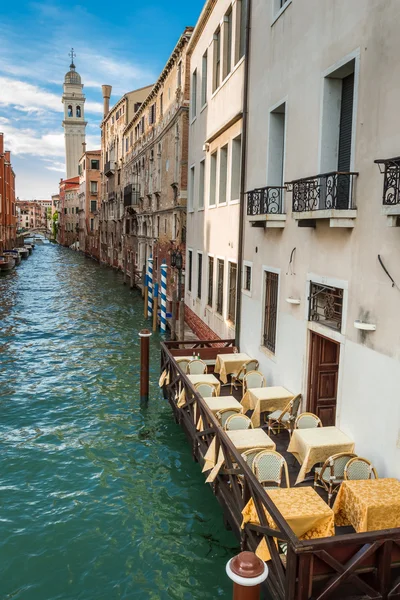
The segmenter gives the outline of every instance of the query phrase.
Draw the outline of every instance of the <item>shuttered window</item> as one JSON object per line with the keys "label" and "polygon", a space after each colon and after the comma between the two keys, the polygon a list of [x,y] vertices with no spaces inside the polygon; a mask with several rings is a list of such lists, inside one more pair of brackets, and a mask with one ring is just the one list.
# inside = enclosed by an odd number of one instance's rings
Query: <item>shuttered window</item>
{"label": "shuttered window", "polygon": [[197,291],[197,295],[198,299],[201,299],[202,291],[202,263],[203,255],[200,253],[198,253],[198,274]]}
{"label": "shuttered window", "polygon": [[192,290],[192,279],[193,259],[193,254],[192,250],[189,250],[188,253],[188,272],[189,270],[188,277],[188,291],[191,292]]}
{"label": "shuttered window", "polygon": [[228,320],[235,324],[236,306],[236,296],[237,274],[237,264],[229,262],[229,287],[228,310]]}
{"label": "shuttered window", "polygon": [[[354,89],[354,72],[342,80],[341,108],[340,117],[339,137],[338,158],[338,172],[349,172],[351,164],[352,135],[353,119]],[[338,188],[337,209],[345,209],[349,208],[350,190],[350,181],[348,176],[342,176],[338,175]]]}
{"label": "shuttered window", "polygon": [[276,341],[277,310],[278,296],[278,286],[279,278],[278,274],[267,271],[265,273],[265,295],[264,318],[263,345],[272,352],[275,353]]}
{"label": "shuttered window", "polygon": [[208,261],[208,295],[207,302],[208,306],[212,307],[213,305],[213,289],[214,267],[214,258],[209,256]]}
{"label": "shuttered window", "polygon": [[216,310],[221,316],[223,311],[223,299],[224,277],[224,261],[218,258],[217,265],[217,303]]}

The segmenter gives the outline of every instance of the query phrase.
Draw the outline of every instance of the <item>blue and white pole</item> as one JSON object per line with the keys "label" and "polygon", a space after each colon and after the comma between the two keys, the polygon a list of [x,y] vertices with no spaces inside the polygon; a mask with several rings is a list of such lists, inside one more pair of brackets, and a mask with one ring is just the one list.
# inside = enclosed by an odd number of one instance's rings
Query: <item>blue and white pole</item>
{"label": "blue and white pole", "polygon": [[151,254],[148,260],[148,318],[151,318],[153,313],[153,259]]}
{"label": "blue and white pole", "polygon": [[161,306],[160,327],[161,333],[166,333],[167,326],[166,311],[166,304],[167,282],[167,265],[165,259],[161,265]]}

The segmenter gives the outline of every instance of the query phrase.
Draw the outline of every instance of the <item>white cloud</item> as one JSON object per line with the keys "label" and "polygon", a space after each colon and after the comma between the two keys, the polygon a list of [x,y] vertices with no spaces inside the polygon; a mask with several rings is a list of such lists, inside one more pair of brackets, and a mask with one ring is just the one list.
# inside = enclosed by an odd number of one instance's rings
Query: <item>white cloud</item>
{"label": "white cloud", "polygon": [[0,87],[1,91],[0,98],[0,105],[7,106],[12,106],[20,110],[31,112],[40,111],[44,109],[49,109],[58,112],[62,112],[62,107],[59,96],[26,82],[18,80],[0,76]]}

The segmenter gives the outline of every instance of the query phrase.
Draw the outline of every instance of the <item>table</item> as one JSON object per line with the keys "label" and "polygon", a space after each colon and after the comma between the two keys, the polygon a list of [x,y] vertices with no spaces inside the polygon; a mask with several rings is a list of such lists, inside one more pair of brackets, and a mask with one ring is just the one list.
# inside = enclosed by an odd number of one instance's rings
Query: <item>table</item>
{"label": "table", "polygon": [[[218,396],[216,397],[204,397],[203,400],[207,405],[214,415],[221,410],[230,409],[237,409],[243,412],[241,404],[232,396]],[[200,417],[197,424],[197,430],[203,430],[203,422],[201,417]]]}
{"label": "table", "polygon": [[[275,450],[276,446],[272,439],[260,428],[259,429],[239,430],[227,431],[226,433],[240,453],[253,448],[261,448],[271,450]],[[218,474],[224,462],[224,457],[221,447],[217,459],[216,454],[216,438],[215,436],[204,457],[204,461],[203,472],[212,469],[206,480],[206,483],[213,482]]]}
{"label": "table", "polygon": [[352,525],[357,533],[385,529],[396,528],[400,527],[400,482],[396,479],[384,478],[380,479],[343,481],[334,504],[333,509],[335,516],[335,523],[339,526],[345,526]]}
{"label": "table", "polygon": [[194,386],[199,383],[208,383],[215,386],[217,391],[217,395],[221,394],[220,393],[221,384],[219,380],[212,374],[198,374],[196,375],[187,375],[188,378],[193,385]]}
{"label": "table", "polygon": [[[297,537],[301,540],[333,536],[335,531],[334,526],[334,513],[312,487],[306,486],[297,488],[279,488],[266,491],[269,496]],[[252,498],[242,511],[243,518],[242,527],[249,522],[256,524],[261,524]],[[265,538],[263,538],[256,551],[258,557],[265,561],[271,559]],[[269,513],[265,510],[268,523],[271,528],[278,529]]]}
{"label": "table", "polygon": [[228,383],[227,375],[238,372],[240,368],[246,361],[251,360],[251,358],[248,354],[244,353],[228,353],[226,354],[221,354],[217,355],[215,367],[214,371],[220,375],[220,379],[224,384]]}
{"label": "table", "polygon": [[284,387],[278,386],[269,386],[271,387],[255,388],[251,388],[247,390],[241,401],[241,403],[245,414],[249,409],[254,411],[251,419],[254,427],[260,427],[260,417],[261,413],[266,411],[271,412],[275,410],[283,410],[291,399],[293,399],[294,395]]}
{"label": "table", "polygon": [[354,452],[354,442],[337,427],[332,426],[327,427],[308,429],[294,429],[287,451],[292,453],[302,466],[295,484],[302,482],[305,478],[307,472],[309,472],[316,463],[322,463],[333,454],[344,452]]}

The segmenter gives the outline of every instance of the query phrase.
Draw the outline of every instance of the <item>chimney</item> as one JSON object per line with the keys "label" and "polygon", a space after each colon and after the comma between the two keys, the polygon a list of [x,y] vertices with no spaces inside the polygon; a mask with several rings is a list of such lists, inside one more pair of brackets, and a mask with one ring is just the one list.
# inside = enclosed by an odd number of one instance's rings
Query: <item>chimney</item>
{"label": "chimney", "polygon": [[85,154],[86,152],[86,142],[82,142],[82,154]]}
{"label": "chimney", "polygon": [[112,86],[108,85],[102,85],[103,104],[104,110],[103,108],[104,116],[104,117],[108,114],[109,110],[109,104],[112,88]]}

